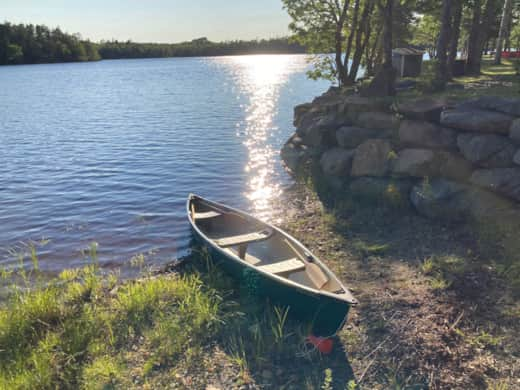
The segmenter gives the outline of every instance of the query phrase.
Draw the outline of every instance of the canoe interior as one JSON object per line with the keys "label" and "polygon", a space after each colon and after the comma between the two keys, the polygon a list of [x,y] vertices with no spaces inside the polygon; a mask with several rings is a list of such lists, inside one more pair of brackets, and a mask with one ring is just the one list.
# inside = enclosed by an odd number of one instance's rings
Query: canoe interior
{"label": "canoe interior", "polygon": [[189,211],[193,222],[204,235],[224,251],[266,272],[275,274],[280,277],[285,278],[293,282],[316,290],[333,294],[339,298],[349,301],[355,301],[334,274],[320,263],[298,243],[262,222],[250,216],[207,201],[201,198],[193,197],[189,205]]}

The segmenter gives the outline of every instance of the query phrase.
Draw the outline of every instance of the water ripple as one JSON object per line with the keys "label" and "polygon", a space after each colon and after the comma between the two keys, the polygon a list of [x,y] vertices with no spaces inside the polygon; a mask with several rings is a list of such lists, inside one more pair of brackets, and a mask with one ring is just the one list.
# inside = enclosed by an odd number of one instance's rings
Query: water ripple
{"label": "water ripple", "polygon": [[184,253],[189,243],[189,231],[184,211],[184,202],[188,193],[193,192],[240,207],[272,221],[278,195],[290,181],[280,164],[278,150],[292,131],[292,107],[322,92],[326,85],[306,80],[307,63],[304,56],[244,56],[236,57],[105,61],[87,64],[62,64],[8,67],[0,67],[0,212],[0,266],[16,264],[14,248],[30,241],[45,243],[39,246],[41,266],[50,271],[86,262],[83,251],[93,241],[98,242],[100,262],[107,266],[122,266],[136,253],[145,253],[150,262],[162,263]]}

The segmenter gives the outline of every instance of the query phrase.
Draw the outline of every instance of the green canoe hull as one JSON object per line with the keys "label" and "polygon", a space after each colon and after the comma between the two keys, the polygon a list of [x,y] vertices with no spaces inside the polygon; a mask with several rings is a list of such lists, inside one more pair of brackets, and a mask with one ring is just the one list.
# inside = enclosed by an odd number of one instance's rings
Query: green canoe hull
{"label": "green canoe hull", "polygon": [[192,229],[193,235],[197,242],[206,247],[216,265],[237,280],[242,291],[246,291],[251,296],[268,298],[272,303],[289,307],[290,315],[312,324],[312,333],[317,336],[328,337],[335,335],[344,325],[351,305],[347,302],[286,284],[267,276],[251,267],[247,267],[206,242],[205,238],[200,236],[196,230]]}

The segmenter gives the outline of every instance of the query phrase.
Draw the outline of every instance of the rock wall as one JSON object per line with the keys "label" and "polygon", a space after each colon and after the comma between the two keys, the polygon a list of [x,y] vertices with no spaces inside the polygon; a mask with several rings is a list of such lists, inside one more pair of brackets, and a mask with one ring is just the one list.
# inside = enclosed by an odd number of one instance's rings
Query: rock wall
{"label": "rock wall", "polygon": [[362,192],[368,189],[382,191],[391,185],[409,199],[419,212],[430,217],[457,219],[470,217],[520,220],[520,99],[489,97],[453,104],[443,100],[428,98],[399,104],[389,99],[376,99],[344,94],[338,89],[333,88],[310,103],[295,106],[294,123],[296,131],[283,147],[282,156],[289,170],[294,171],[309,163],[319,164],[324,175],[330,180],[353,192]]}

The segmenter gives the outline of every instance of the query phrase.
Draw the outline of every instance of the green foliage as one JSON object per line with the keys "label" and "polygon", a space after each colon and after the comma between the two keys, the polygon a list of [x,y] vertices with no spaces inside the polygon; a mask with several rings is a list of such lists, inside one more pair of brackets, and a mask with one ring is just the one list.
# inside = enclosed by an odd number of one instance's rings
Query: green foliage
{"label": "green foliage", "polygon": [[56,62],[92,61],[100,59],[96,45],[87,40],[83,40],[77,35],[66,34],[58,28],[51,30],[47,27],[42,25],[22,24],[15,25],[7,22],[0,24],[0,65],[7,64],[26,64]]}
{"label": "green foliage", "polygon": [[87,40],[82,40],[78,34],[72,35],[63,32],[58,28],[52,30],[43,25],[21,24],[16,25],[6,22],[0,25],[0,65],[7,64],[22,64],[87,61],[96,61],[102,59],[139,58],[180,57],[230,55],[257,54],[298,53],[305,53],[305,48],[296,42],[290,42],[288,38],[277,38],[246,41],[240,40],[221,42],[211,42],[205,38],[174,44],[138,43],[127,41],[103,41],[99,43],[94,43]]}
{"label": "green foliage", "polygon": [[435,290],[443,290],[451,286],[454,281],[468,270],[469,266],[464,259],[456,256],[435,256],[425,260],[421,266],[421,269],[424,274],[430,276],[430,286]]}
{"label": "green foliage", "polygon": [[436,45],[437,41],[440,31],[440,19],[439,15],[431,14],[424,14],[419,18],[417,23],[413,28],[413,38],[412,43],[425,48],[429,54],[430,58],[434,58],[436,55]]}
{"label": "green foliage", "polygon": [[204,289],[198,274],[181,277],[174,277],[170,275],[123,284],[112,295],[113,279],[109,276],[101,276],[95,266],[91,265],[80,270],[67,270],[62,272],[58,279],[43,286],[25,290],[14,289],[14,293],[0,310],[0,388],[18,389],[39,388],[84,388],[88,389],[113,388],[125,381],[124,366],[118,356],[140,337],[144,337],[154,349],[150,361],[161,363],[170,361],[187,350],[192,350],[219,328],[220,299],[213,290]]}
{"label": "green foliage", "polygon": [[323,383],[321,387],[322,390],[332,390],[333,388],[333,381],[332,370],[329,368],[327,368],[324,373],[325,375]]}
{"label": "green foliage", "polygon": [[117,41],[104,41],[99,44],[98,49],[100,56],[104,59],[141,58],[180,57],[207,56],[257,54],[298,53],[304,53],[306,48],[295,42],[290,42],[288,38],[277,38],[247,41],[240,40],[221,42],[214,42],[210,41],[205,38],[201,38],[190,41],[174,44],[138,43],[130,41],[123,42]]}

